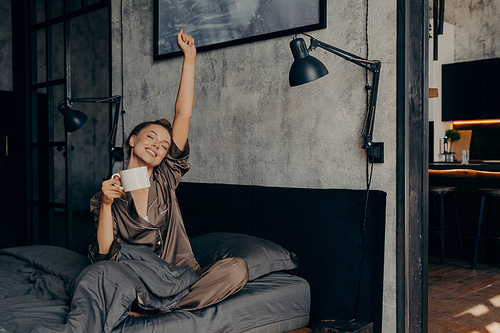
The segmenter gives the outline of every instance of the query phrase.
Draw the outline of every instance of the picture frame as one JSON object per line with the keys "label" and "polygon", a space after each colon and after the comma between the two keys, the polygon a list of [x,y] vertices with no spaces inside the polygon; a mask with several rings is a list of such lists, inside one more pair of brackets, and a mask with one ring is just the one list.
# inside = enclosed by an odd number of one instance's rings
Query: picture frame
{"label": "picture frame", "polygon": [[154,13],[154,56],[155,60],[181,55],[182,51],[178,48],[176,35],[182,29],[194,37],[197,51],[200,52],[290,35],[326,28],[326,0],[155,0]]}

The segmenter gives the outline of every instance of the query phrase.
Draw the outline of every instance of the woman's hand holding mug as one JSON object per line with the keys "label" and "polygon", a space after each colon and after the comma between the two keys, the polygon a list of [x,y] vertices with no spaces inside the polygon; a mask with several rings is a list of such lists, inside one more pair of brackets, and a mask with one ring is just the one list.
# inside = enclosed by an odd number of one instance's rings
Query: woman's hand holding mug
{"label": "woman's hand holding mug", "polygon": [[102,184],[102,191],[103,195],[102,202],[105,204],[112,204],[115,198],[119,198],[126,192],[127,192],[150,187],[149,174],[146,166],[123,170],[112,175],[111,179],[105,180]]}
{"label": "woman's hand holding mug", "polygon": [[121,185],[122,185],[121,180],[119,176],[115,174],[111,179],[103,181],[101,190],[102,192],[102,203],[105,204],[112,204],[114,200],[114,199],[119,198],[125,193]]}

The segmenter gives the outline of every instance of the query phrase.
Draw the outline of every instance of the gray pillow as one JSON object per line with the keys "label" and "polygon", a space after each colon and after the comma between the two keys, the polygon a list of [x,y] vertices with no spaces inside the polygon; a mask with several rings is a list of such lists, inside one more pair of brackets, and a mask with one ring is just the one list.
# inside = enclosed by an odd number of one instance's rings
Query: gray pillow
{"label": "gray pillow", "polygon": [[289,251],[277,244],[267,240],[253,236],[242,234],[217,232],[219,233],[211,233],[196,237],[190,240],[194,254],[201,267],[205,266],[222,259],[230,257],[241,257],[246,261],[249,271],[249,281],[272,272],[293,269],[298,266],[298,259],[294,253]]}

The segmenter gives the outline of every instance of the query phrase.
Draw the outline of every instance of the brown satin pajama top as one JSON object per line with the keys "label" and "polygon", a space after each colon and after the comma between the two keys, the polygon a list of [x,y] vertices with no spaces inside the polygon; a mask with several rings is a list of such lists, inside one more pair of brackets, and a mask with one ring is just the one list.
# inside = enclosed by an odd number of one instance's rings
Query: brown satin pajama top
{"label": "brown satin pajama top", "polygon": [[[189,153],[189,146],[187,142],[185,149],[181,151],[172,143],[172,148],[161,164],[155,167],[151,176],[148,203],[148,222],[137,213],[131,193],[127,192],[119,199],[115,199],[112,205],[112,211],[115,239],[108,254],[100,254],[96,237],[89,248],[89,259],[93,262],[100,260],[120,260],[120,243],[124,243],[145,246],[169,263],[178,266],[188,268],[194,272],[198,271],[200,267],[193,254],[189,240],[185,230],[175,191],[183,176],[189,169],[188,157]],[[91,212],[97,226],[101,200],[100,190],[91,200]]]}

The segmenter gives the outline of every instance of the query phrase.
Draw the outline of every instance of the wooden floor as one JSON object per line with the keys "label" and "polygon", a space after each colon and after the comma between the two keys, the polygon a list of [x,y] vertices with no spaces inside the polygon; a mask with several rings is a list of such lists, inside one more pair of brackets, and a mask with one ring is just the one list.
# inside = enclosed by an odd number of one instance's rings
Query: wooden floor
{"label": "wooden floor", "polygon": [[456,332],[479,333],[500,333],[500,267],[487,265],[478,263],[476,270],[470,270],[470,261],[461,261],[449,259],[441,266],[437,257],[429,257],[428,292],[428,333]]}

